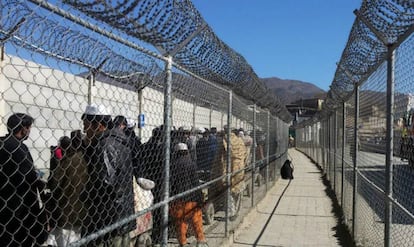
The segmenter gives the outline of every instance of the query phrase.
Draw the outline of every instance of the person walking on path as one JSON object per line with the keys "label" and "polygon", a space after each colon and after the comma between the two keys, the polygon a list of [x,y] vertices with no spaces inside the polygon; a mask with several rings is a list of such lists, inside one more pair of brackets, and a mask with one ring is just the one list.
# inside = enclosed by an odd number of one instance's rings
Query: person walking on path
{"label": "person walking on path", "polygon": [[337,219],[332,211],[332,201],[326,193],[326,188],[321,180],[322,175],[318,167],[309,160],[305,155],[294,149],[289,149],[289,155],[295,165],[295,180],[285,180],[279,179],[267,194],[265,198],[259,203],[256,209],[251,211],[246,217],[244,221],[235,232],[233,242],[229,246],[241,247],[246,245],[253,246],[353,246],[352,244],[340,245],[345,242],[341,237],[345,235],[334,230],[338,228]]}

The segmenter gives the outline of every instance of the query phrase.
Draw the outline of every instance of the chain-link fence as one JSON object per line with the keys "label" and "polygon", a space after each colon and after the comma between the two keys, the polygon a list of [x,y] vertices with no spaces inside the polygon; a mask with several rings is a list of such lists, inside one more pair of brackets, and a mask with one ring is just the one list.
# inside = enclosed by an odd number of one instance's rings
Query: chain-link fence
{"label": "chain-link fence", "polygon": [[[96,246],[100,244],[111,246],[125,246],[182,245],[188,242],[197,242],[197,246],[219,246],[227,239],[243,218],[263,197],[279,176],[280,165],[287,159],[289,113],[266,89],[243,58],[217,38],[189,1],[163,1],[99,2],[67,1],[51,3],[36,0],[30,1],[1,0],[0,35],[1,58],[0,63],[0,130],[2,137],[0,143],[0,240],[1,246]],[[158,48],[152,50],[146,41]]]}
{"label": "chain-link fence", "polygon": [[[321,165],[335,189],[338,201],[343,208],[344,219],[358,246],[412,246],[413,241],[414,205],[412,200],[414,171],[413,126],[413,75],[414,7],[412,1],[363,1],[361,8],[355,12],[356,18],[322,111],[319,115],[297,128],[297,147],[312,157]],[[318,148],[322,139],[322,149]]]}

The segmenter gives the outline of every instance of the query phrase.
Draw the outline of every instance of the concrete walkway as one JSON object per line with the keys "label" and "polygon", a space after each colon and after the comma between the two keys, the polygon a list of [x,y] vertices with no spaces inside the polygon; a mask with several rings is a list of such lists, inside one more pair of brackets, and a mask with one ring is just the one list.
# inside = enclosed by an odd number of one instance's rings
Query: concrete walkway
{"label": "concrete walkway", "polygon": [[264,246],[268,247],[273,246],[316,246],[320,247],[343,246],[353,246],[349,242],[349,237],[345,238],[347,232],[343,231],[344,227],[338,223],[337,217],[334,213],[334,206],[333,202],[329,196],[329,189],[324,184],[321,172],[315,164],[302,153],[294,149],[289,149],[289,157],[293,162],[295,168],[293,181],[280,179],[276,183],[270,190],[268,194],[246,217],[243,222],[235,232],[230,241],[229,246]]}

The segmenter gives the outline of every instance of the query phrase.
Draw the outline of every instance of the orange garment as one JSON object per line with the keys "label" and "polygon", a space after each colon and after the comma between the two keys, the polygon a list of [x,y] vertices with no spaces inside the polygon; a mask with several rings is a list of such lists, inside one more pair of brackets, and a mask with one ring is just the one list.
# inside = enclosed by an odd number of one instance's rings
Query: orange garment
{"label": "orange garment", "polygon": [[201,208],[197,204],[197,202],[176,201],[171,205],[170,209],[170,213],[175,219],[176,228],[177,232],[177,237],[180,245],[185,245],[187,242],[188,219],[189,221],[190,219],[196,236],[197,242],[204,242],[206,241],[203,229],[202,212]]}

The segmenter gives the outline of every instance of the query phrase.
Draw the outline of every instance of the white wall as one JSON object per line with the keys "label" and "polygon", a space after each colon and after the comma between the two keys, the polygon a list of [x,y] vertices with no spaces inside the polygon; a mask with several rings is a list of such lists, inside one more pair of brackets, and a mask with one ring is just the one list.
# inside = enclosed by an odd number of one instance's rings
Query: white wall
{"label": "white wall", "polygon": [[[57,144],[59,138],[64,135],[70,135],[71,130],[82,129],[81,116],[88,102],[88,80],[80,77],[15,57],[6,55],[4,61],[0,61],[0,134],[3,135],[7,133],[6,123],[7,119],[12,113],[19,112],[27,113],[34,117],[35,121],[30,138],[26,142],[33,156],[37,169],[48,169],[50,156],[49,146]],[[139,113],[139,93],[97,81],[92,90],[92,102],[104,105],[114,116],[121,115],[137,120]],[[145,115],[145,126],[142,130],[142,142],[147,141],[155,127],[163,124],[164,103],[164,96],[162,92],[147,87],[143,90],[142,99],[142,111]],[[212,111],[208,108],[197,106],[195,112],[195,127],[216,127],[219,131],[227,123],[227,115],[217,111]],[[172,109],[173,113],[172,124],[176,127],[193,125],[193,104],[174,97]],[[233,116],[232,122],[234,127],[241,127],[234,124],[242,122]]]}

